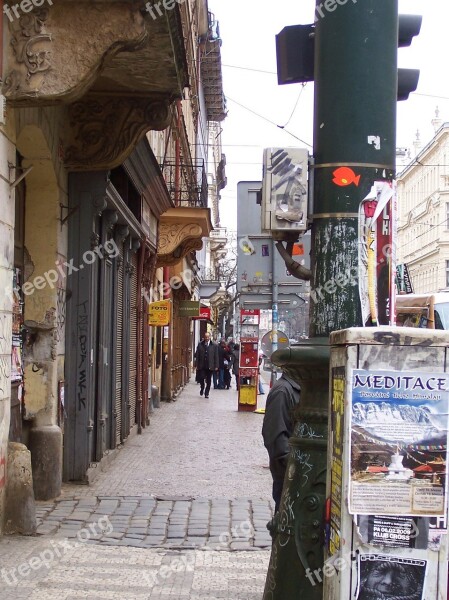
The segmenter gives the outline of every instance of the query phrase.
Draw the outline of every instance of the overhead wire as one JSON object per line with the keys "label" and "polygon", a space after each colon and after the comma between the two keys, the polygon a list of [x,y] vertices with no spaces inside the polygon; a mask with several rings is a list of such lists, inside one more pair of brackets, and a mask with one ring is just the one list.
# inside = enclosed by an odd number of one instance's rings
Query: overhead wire
{"label": "overhead wire", "polygon": [[307,142],[281,126],[264,116],[258,113],[252,109],[246,106],[231,98],[227,95],[227,99],[244,109],[250,112],[256,116],[271,124],[275,126],[302,143],[312,148],[312,145]]}

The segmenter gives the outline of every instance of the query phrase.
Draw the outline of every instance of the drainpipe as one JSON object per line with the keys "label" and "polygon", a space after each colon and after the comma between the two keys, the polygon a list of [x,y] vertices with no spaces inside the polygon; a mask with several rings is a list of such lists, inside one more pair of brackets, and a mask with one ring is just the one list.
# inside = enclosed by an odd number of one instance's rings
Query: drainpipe
{"label": "drainpipe", "polygon": [[138,434],[142,434],[142,375],[143,345],[142,341],[143,335],[142,326],[143,322],[142,317],[142,284],[144,260],[146,250],[145,243],[142,243],[139,250],[138,267],[137,298],[137,362],[137,416]]}
{"label": "drainpipe", "polygon": [[177,112],[177,136],[175,142],[175,206],[178,206],[180,202],[180,170],[181,142],[182,108],[181,101],[177,100],[176,106]]}
{"label": "drainpipe", "polygon": [[[164,326],[163,331],[162,365],[161,386],[161,401],[171,402],[172,398],[171,374],[172,356],[170,350],[171,334],[171,324]],[[171,293],[169,284],[170,276],[170,272],[169,267],[163,267],[163,299],[170,299]],[[170,318],[173,319],[173,313]]]}
{"label": "drainpipe", "polygon": [[4,0],[0,0],[0,80],[3,80],[3,17],[4,13],[3,10],[4,4]]}

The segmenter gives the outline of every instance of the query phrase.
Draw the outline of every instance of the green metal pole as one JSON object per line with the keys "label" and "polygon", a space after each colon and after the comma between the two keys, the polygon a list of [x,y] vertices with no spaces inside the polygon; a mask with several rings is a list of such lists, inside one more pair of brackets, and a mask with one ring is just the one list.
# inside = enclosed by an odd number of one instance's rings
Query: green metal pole
{"label": "green metal pole", "polygon": [[358,285],[359,207],[375,181],[394,179],[397,81],[398,1],[394,0],[330,0],[318,1],[316,9],[315,46],[314,185],[312,239],[312,285],[310,305],[310,339],[288,351],[279,351],[272,355],[273,362],[299,381],[302,388],[300,405],[295,414],[295,428],[290,443],[291,448],[280,509],[269,526],[273,536],[273,546],[263,600],[322,600],[322,587],[310,574],[323,566],[325,474],[326,470],[329,354],[327,337],[333,331],[363,324]]}
{"label": "green metal pole", "polygon": [[[376,180],[390,180],[394,179],[396,140],[398,0],[352,0],[346,5],[333,4],[333,12],[325,12],[322,3],[317,4],[317,17],[322,11],[324,16],[317,19],[315,31],[314,191],[312,238],[312,251],[311,336],[328,336],[330,332],[348,327],[362,325],[357,275],[358,271],[358,212],[360,204]],[[355,178],[348,176],[349,172],[337,171],[346,167],[355,173]]]}

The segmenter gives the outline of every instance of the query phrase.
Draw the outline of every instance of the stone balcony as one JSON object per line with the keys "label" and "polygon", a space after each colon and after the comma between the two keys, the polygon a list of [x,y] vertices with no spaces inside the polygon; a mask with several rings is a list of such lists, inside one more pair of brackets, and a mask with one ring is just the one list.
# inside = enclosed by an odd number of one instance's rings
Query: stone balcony
{"label": "stone balcony", "polygon": [[4,22],[10,26],[5,45],[6,49],[3,92],[10,106],[19,107],[61,106],[60,120],[65,123],[60,151],[69,170],[112,168],[122,163],[145,133],[151,129],[162,130],[169,125],[171,118],[170,106],[177,98],[181,98],[185,87],[189,84],[186,54],[179,5],[155,18],[145,10],[145,3],[128,0],[115,1],[99,0],[58,0],[49,7],[36,8],[31,12],[10,20],[4,16]]}

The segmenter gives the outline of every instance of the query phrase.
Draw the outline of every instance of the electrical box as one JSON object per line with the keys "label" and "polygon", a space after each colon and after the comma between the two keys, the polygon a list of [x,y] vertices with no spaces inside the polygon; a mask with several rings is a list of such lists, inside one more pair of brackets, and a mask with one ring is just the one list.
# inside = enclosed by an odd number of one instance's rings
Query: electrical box
{"label": "electrical box", "polygon": [[262,210],[262,231],[299,233],[307,230],[308,186],[308,150],[303,148],[268,148],[264,150],[263,165]]}

